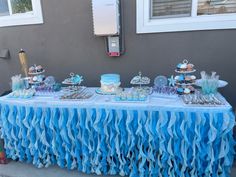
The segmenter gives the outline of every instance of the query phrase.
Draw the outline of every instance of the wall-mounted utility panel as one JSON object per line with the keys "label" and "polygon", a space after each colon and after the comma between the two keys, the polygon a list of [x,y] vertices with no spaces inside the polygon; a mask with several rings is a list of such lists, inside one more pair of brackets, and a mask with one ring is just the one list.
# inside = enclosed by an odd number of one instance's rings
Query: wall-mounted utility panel
{"label": "wall-mounted utility panel", "polygon": [[112,57],[116,57],[120,56],[121,52],[119,51],[121,51],[120,46],[120,40],[119,36],[111,36],[107,37],[107,45],[108,49],[107,52],[108,50],[108,55]]}
{"label": "wall-mounted utility panel", "polygon": [[98,36],[106,36],[119,35],[120,31],[120,23],[119,4],[119,0],[92,0],[93,18],[94,34]]}

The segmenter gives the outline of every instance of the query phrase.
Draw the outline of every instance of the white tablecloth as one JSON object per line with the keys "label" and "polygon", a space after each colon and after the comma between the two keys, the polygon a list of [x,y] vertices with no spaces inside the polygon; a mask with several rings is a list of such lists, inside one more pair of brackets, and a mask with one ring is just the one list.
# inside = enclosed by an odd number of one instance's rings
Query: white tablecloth
{"label": "white tablecloth", "polygon": [[114,108],[138,109],[136,108],[145,109],[154,109],[158,108],[159,109],[163,108],[178,109],[205,110],[227,110],[232,109],[231,105],[226,101],[224,97],[219,94],[220,99],[224,102],[224,105],[217,106],[195,105],[186,105],[180,97],[172,98],[168,98],[158,97],[150,95],[147,101],[134,102],[120,101],[115,101],[114,96],[112,95],[101,95],[96,93],[95,90],[98,88],[86,88],[90,91],[94,93],[93,97],[87,100],[59,100],[59,94],[55,94],[50,96],[36,96],[30,99],[18,99],[10,98],[6,96],[0,98],[1,103],[13,104],[18,105],[29,105],[35,107],[55,107],[88,107],[101,108],[99,107],[111,108],[116,107]]}

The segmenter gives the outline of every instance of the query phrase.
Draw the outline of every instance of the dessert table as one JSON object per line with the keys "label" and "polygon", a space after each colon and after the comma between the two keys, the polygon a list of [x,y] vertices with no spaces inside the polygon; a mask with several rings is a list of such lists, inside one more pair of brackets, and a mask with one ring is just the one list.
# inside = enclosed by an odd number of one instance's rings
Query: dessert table
{"label": "dessert table", "polygon": [[216,107],[210,106],[201,106],[185,105],[180,98],[174,99],[169,99],[150,97],[148,101],[140,102],[115,102],[112,96],[96,95],[90,99],[82,101],[61,101],[56,95],[52,96],[37,96],[27,100],[19,99],[13,99],[6,96],[0,98],[0,125],[2,136],[5,142],[6,155],[10,158],[32,163],[38,167],[47,167],[52,164],[56,164],[63,168],[76,169],[85,173],[108,174],[114,174],[127,175],[132,177],[157,176],[169,177],[184,176],[224,176],[228,177],[233,163],[235,142],[233,138],[233,128],[235,124],[235,118],[231,106],[225,101],[225,105]]}

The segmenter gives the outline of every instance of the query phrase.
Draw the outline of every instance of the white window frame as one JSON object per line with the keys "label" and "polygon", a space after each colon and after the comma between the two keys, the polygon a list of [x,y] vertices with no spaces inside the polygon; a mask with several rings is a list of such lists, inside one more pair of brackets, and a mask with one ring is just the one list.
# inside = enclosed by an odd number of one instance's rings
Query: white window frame
{"label": "white window frame", "polygon": [[42,24],[43,22],[43,17],[42,12],[41,1],[39,0],[31,0],[32,2],[32,6],[33,10],[34,11],[20,14],[12,14],[10,6],[12,6],[11,5],[8,0],[8,4],[10,13],[10,15],[4,16],[0,16],[0,27],[13,26],[23,25],[38,24]]}
{"label": "white window frame", "polygon": [[165,19],[151,19],[150,17],[151,7],[150,0],[136,0],[136,9],[136,17],[137,33],[157,33],[166,32],[189,31],[204,30],[227,29],[235,29],[236,27],[236,13],[230,14],[205,15],[197,16],[197,0],[191,0],[193,1],[192,6],[192,16],[190,17],[173,18]]}

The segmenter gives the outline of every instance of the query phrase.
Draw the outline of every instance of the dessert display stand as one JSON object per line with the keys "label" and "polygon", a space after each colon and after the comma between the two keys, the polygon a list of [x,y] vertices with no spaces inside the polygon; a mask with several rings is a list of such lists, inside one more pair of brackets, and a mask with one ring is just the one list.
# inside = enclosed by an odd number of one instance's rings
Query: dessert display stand
{"label": "dessert display stand", "polygon": [[[28,75],[31,77],[38,76],[36,77],[42,76],[43,73],[45,73],[45,70],[40,71],[42,72],[37,72],[31,73],[33,72],[28,72]],[[32,86],[37,86],[42,84],[43,82],[43,78],[42,81],[34,81],[36,82],[32,81],[29,80],[29,84]]]}
{"label": "dessert display stand", "polygon": [[138,91],[142,92],[143,91],[147,91],[149,94],[151,91],[151,89],[147,86],[143,86],[145,85],[149,85],[150,83],[150,78],[146,77],[142,75],[142,72],[139,72],[139,75],[134,77],[131,81],[131,82],[129,83],[133,85],[138,87],[133,87]]}
{"label": "dessert display stand", "polygon": [[[184,89],[190,86],[194,86],[195,85],[195,81],[194,81],[190,83],[180,83],[176,82],[175,85],[176,83],[177,88],[183,88]],[[175,72],[181,75],[184,75],[184,79],[188,74],[195,73],[196,71],[196,69],[194,69],[190,71],[178,71],[176,68]],[[188,64],[189,63],[188,60],[184,60],[183,62],[184,64]],[[182,94],[187,94],[183,92]]]}
{"label": "dessert display stand", "polygon": [[67,86],[62,90],[69,92],[76,92],[84,90],[86,87],[80,86],[81,82],[83,81],[81,76],[80,79],[78,82],[74,82],[73,83],[72,78],[75,77],[75,74],[74,73],[70,73],[70,76],[71,78],[65,79],[62,83],[62,84]]}

